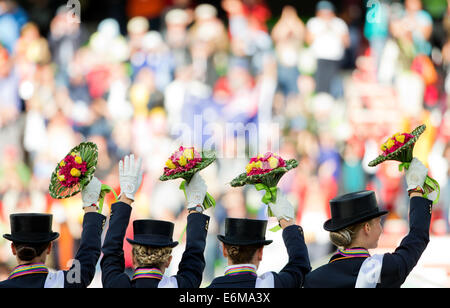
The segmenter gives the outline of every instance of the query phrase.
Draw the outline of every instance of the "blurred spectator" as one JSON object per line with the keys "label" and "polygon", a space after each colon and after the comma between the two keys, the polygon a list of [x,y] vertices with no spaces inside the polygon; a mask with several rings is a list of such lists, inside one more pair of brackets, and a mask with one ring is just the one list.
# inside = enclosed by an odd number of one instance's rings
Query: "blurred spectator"
{"label": "blurred spectator", "polygon": [[256,114],[258,101],[254,91],[255,81],[250,72],[249,64],[243,59],[235,59],[229,63],[229,68],[227,76],[220,78],[217,82],[214,88],[214,93],[221,92],[221,99],[219,103],[223,104],[222,112],[226,121],[233,123],[248,123]]}
{"label": "blurred spectator", "polygon": [[278,65],[278,84],[282,93],[286,95],[294,94],[298,92],[297,84],[297,80],[299,76],[298,66],[300,50],[303,47],[305,35],[305,26],[302,20],[298,16],[295,8],[290,6],[285,6],[283,10],[280,18],[272,30],[271,35],[274,42]]}
{"label": "blurred spectator", "polygon": [[222,6],[228,14],[229,22],[229,31],[231,39],[231,49],[232,57],[237,57],[241,58],[246,57],[250,58],[252,73],[259,73],[262,69],[264,57],[266,53],[271,52],[272,42],[267,30],[262,21],[264,21],[270,16],[263,1],[222,0]]}
{"label": "blurred spectator", "polygon": [[[373,4],[368,10],[365,17],[364,32],[365,37],[368,39],[371,49],[371,53],[375,59],[375,64],[377,68],[379,67],[384,47],[389,36],[389,7],[386,0]],[[368,0],[366,3],[366,8],[369,3],[373,3]]]}
{"label": "blurred spectator", "polygon": [[0,101],[0,106],[1,110],[0,115],[0,128],[16,120],[19,115],[21,108],[21,104],[18,91],[19,85],[19,77],[15,68],[14,63],[10,57],[7,50],[0,45],[0,90],[2,94],[2,97]]}
{"label": "blurred spectator", "polygon": [[23,25],[27,22],[28,18],[26,13],[15,1],[11,0],[0,0],[0,43],[7,48],[8,52],[12,52],[14,50],[15,44],[20,35],[20,31]]}
{"label": "blurred spectator", "polygon": [[344,21],[335,15],[335,9],[333,4],[327,1],[321,1],[317,4],[316,11],[316,16],[309,20],[307,24],[307,41],[311,46],[317,59],[316,84],[316,92],[325,92],[334,95],[335,97],[339,96],[340,80],[339,75],[341,64],[344,54],[345,48],[349,46],[349,37],[348,28]]}
{"label": "blurred spectator", "polygon": [[150,28],[154,30],[159,30],[160,26],[160,17],[164,9],[166,4],[166,0],[128,0],[127,3],[127,14],[129,18],[140,16],[144,17],[149,19],[150,24]]}
{"label": "blurred spectator", "polygon": [[209,4],[202,4],[197,6],[194,12],[195,16],[194,22],[189,31],[190,32],[191,40],[195,41],[198,40],[204,40],[208,42],[211,46],[213,52],[224,52],[228,47],[228,36],[223,21],[220,20],[217,15],[218,15],[217,9],[213,6]]}
{"label": "blurred spectator", "polygon": [[348,140],[347,145],[344,150],[343,157],[341,177],[341,181],[339,187],[340,188],[339,195],[357,191],[361,191],[366,189],[366,178],[364,170],[362,166],[362,159],[364,155],[364,149],[363,145],[355,137],[354,141]]}
{"label": "blurred spectator", "polygon": [[356,58],[363,52],[366,47],[363,39],[361,35],[361,17],[363,17],[363,8],[360,1],[356,0],[346,0],[343,12],[340,14],[342,18],[348,26],[349,34],[349,44],[346,48],[342,67],[345,69],[354,69],[355,65]]}
{"label": "blurred spectator", "polygon": [[[130,19],[127,24],[128,42],[129,47],[130,57],[134,57],[136,53],[142,52],[143,46],[143,41],[146,34],[150,29],[149,23],[147,19],[141,16],[137,16]],[[138,57],[143,55],[139,54]]]}
{"label": "blurred spectator", "polygon": [[135,109],[135,113],[138,115],[145,115],[154,108],[159,107],[163,107],[164,103],[164,98],[163,93],[159,91],[156,87],[155,79],[155,75],[153,71],[147,68],[142,68],[139,72],[130,90],[130,97]]}
{"label": "blurred spectator", "polygon": [[68,22],[68,9],[64,6],[58,8],[55,16],[52,20],[50,24],[49,44],[52,55],[52,61],[56,64],[58,73],[56,78],[63,84],[67,84],[68,80],[68,73],[67,69],[71,60],[75,55],[76,51],[84,44],[88,37],[86,31],[81,23],[72,22]]}
{"label": "blurred spectator", "polygon": [[218,13],[216,8],[209,4],[200,4],[194,11],[195,17],[193,25],[189,28],[190,52],[194,70],[194,74],[199,74],[197,78],[212,87],[219,76],[224,74],[226,70],[227,51],[229,46],[229,41],[227,32],[224,24],[217,16]]}
{"label": "blurred spectator", "polygon": [[150,31],[143,37],[143,54],[140,55],[141,62],[136,61],[134,64],[133,62],[135,77],[141,68],[148,68],[153,71],[155,78],[155,83],[158,90],[163,91],[173,78],[175,67],[175,60],[173,55],[167,45],[164,41],[162,35],[156,31]]}
{"label": "blurred spectator", "polygon": [[431,15],[427,12],[422,9],[422,4],[421,0],[405,0],[405,15],[403,21],[403,25],[407,30],[413,42],[415,49],[417,55],[422,53],[427,55],[431,55],[431,45],[429,41],[432,33],[433,28]]}
{"label": "blurred spectator", "polygon": [[265,0],[222,0],[222,7],[231,15],[243,15],[250,23],[254,24],[254,27],[264,32],[268,31],[266,23],[269,18],[271,17],[271,13],[267,5]]}
{"label": "blurred spectator", "polygon": [[169,11],[165,16],[166,27],[165,38],[168,46],[174,54],[175,64],[176,67],[187,65],[190,61],[189,46],[189,40],[187,27],[190,22],[188,13],[182,9],[177,8]]}

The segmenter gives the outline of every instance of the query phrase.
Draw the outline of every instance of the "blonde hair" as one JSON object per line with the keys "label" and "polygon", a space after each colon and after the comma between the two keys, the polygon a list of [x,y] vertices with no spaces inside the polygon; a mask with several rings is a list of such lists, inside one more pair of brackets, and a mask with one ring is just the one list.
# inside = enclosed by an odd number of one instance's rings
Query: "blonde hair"
{"label": "blonde hair", "polygon": [[172,247],[152,247],[134,244],[133,243],[132,253],[133,257],[133,261],[136,267],[155,267],[161,269],[168,262],[172,252]]}
{"label": "blonde hair", "polygon": [[334,232],[330,232],[329,236],[332,243],[336,246],[340,248],[345,248],[343,249],[350,247],[352,243],[355,239],[358,233],[363,227],[366,223],[370,223],[370,221],[364,221],[366,222],[359,223],[340,230]]}

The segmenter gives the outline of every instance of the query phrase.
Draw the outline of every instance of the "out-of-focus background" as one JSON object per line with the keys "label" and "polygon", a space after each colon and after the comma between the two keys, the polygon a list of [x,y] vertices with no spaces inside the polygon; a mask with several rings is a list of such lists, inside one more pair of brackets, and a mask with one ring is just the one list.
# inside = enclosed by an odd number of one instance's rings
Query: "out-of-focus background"
{"label": "out-of-focus background", "polygon": [[[22,0],[0,0],[0,232],[9,233],[9,214],[17,212],[48,212],[54,214],[54,229],[61,234],[47,263],[54,269],[66,269],[78,248],[83,214],[80,195],[64,200],[53,200],[48,193],[49,178],[57,163],[72,147],[85,140],[93,141],[99,146],[99,161],[96,176],[119,191],[117,164],[120,158],[131,152],[144,159],[145,176],[133,208],[132,219],[151,218],[170,220],[176,224],[174,239],[181,237],[186,221],[184,198],[177,181],[159,182],[166,159],[181,145],[213,148],[218,154],[218,162],[201,172],[218,204],[206,212],[211,218],[205,255],[207,264],[202,285],[207,285],[216,275],[222,275],[225,264],[216,235],[222,233],[225,216],[267,219],[266,206],[260,202],[262,194],[251,187],[233,188],[228,184],[232,178],[243,172],[250,153],[276,152],[286,159],[296,158],[301,165],[285,175],[279,185],[295,207],[297,223],[303,226],[313,268],[325,263],[334,249],[322,227],[329,214],[328,201],[336,195],[366,189],[375,190],[380,206],[391,212],[383,222],[384,230],[377,249],[370,252],[392,252],[408,231],[408,201],[404,179],[395,162],[385,163],[373,169],[366,164],[380,153],[379,145],[395,132],[410,131],[423,122],[428,127],[416,145],[414,155],[426,163],[430,173],[441,185],[440,202],[433,207],[430,244],[404,287],[450,287],[450,102],[448,96],[450,89],[450,6],[446,0],[365,1],[353,0],[326,2],[311,1],[231,0],[214,1],[176,0]],[[267,231],[267,237],[276,240],[265,249],[259,272],[281,269],[288,259],[280,233]],[[5,279],[15,263],[8,240],[0,239],[0,279]],[[167,274],[175,274],[184,247],[182,242],[174,251],[174,259]],[[131,273],[130,246],[125,243],[126,266]],[[101,287],[99,267],[92,287]],[[230,134],[224,133],[231,124],[231,128],[242,127]],[[256,129],[257,135],[248,136],[250,129]],[[104,214],[108,215],[109,207],[105,205]],[[132,236],[131,222],[127,236]],[[270,218],[269,227],[277,223]]]}

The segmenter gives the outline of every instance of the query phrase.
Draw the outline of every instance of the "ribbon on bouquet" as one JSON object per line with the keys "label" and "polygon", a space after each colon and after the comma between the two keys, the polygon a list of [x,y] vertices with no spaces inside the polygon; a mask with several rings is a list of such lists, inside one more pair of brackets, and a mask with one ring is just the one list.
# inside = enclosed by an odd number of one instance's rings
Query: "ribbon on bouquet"
{"label": "ribbon on bouquet", "polygon": [[99,208],[98,213],[100,213],[101,215],[102,211],[103,205],[106,194],[113,192],[113,193],[115,197],[116,201],[118,201],[118,197],[116,193],[113,188],[105,184],[102,184],[101,187],[99,202]]}
{"label": "ribbon on bouquet", "polygon": [[[268,205],[268,216],[270,217],[274,216],[270,208],[269,202],[270,203],[274,203],[276,202],[277,192],[277,188],[276,186],[272,187],[270,187],[262,183],[258,183],[254,185],[257,191],[265,190],[266,191],[261,201],[266,204]],[[278,225],[270,229],[270,231],[275,232],[281,229],[282,228]]]}
{"label": "ribbon on bouquet", "polygon": [[[436,180],[432,178],[427,175],[427,176],[424,183],[424,197],[432,201],[433,201],[433,205],[437,203],[439,201],[440,193],[440,188],[439,184]],[[401,162],[398,168],[400,172],[404,170],[408,170],[410,165],[410,162]]]}

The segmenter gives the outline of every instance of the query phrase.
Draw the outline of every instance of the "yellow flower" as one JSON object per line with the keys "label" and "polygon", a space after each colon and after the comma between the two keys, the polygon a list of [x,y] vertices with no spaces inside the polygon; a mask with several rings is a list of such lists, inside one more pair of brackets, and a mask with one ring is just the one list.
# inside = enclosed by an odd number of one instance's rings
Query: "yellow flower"
{"label": "yellow flower", "polygon": [[183,153],[183,157],[184,156],[189,160],[195,159],[194,158],[194,150],[192,149],[185,149]]}
{"label": "yellow flower", "polygon": [[79,154],[75,152],[71,152],[70,156],[71,155],[72,156],[76,156]]}
{"label": "yellow flower", "polygon": [[77,164],[81,164],[83,162],[81,157],[77,155],[76,157],[75,155],[75,159],[74,159]]}
{"label": "yellow flower", "polygon": [[175,169],[176,167],[174,163],[173,164],[172,160],[168,159],[165,164],[169,169]]}
{"label": "yellow flower", "polygon": [[81,174],[80,170],[76,169],[77,168],[72,168],[70,172],[70,174],[74,177],[79,177]]}
{"label": "yellow flower", "polygon": [[253,168],[253,163],[251,163],[247,165],[246,168],[246,172],[249,173]]}
{"label": "yellow flower", "polygon": [[386,151],[387,149],[387,147],[385,143],[381,145],[381,149],[382,151]]}
{"label": "yellow flower", "polygon": [[405,136],[403,135],[399,135],[395,137],[396,140],[401,143],[404,143],[405,139]]}
{"label": "yellow flower", "polygon": [[271,169],[277,168],[279,163],[279,160],[278,159],[274,157],[270,157],[268,160],[269,164]]}
{"label": "yellow flower", "polygon": [[65,176],[64,175],[60,175],[58,171],[57,176],[58,180],[61,182],[65,181]]}
{"label": "yellow flower", "polygon": [[182,155],[179,159],[178,162],[180,166],[185,166],[187,162],[187,161],[186,157]]}
{"label": "yellow flower", "polygon": [[387,149],[389,149],[393,146],[395,145],[395,141],[391,139],[387,141],[386,144]]}
{"label": "yellow flower", "polygon": [[262,162],[260,161],[258,161],[254,163],[254,167],[257,168],[262,168]]}
{"label": "yellow flower", "polygon": [[64,160],[62,161],[61,161],[59,165],[60,167],[64,167],[66,164]]}

